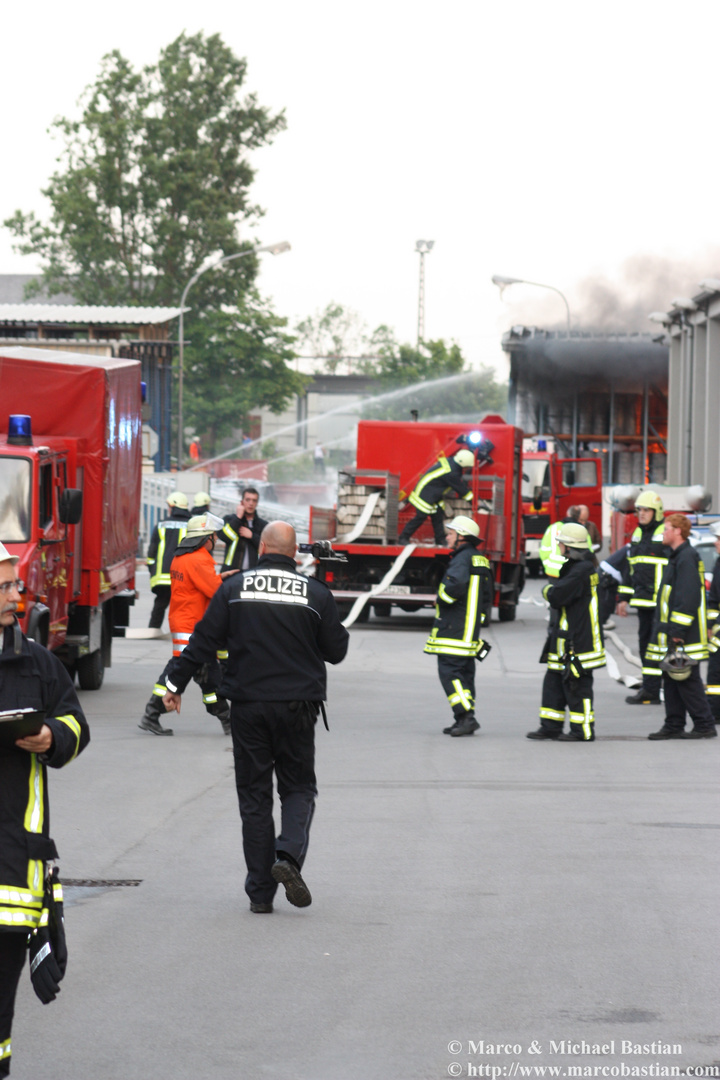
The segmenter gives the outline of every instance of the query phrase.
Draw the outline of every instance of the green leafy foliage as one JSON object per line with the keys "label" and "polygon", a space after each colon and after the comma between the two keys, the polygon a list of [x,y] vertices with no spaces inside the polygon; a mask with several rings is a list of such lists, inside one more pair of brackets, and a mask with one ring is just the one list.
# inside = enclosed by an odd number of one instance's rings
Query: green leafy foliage
{"label": "green leafy foliage", "polygon": [[[377,376],[381,394],[398,390],[397,396],[376,405],[369,404],[363,410],[364,417],[378,419],[408,419],[412,410],[417,410],[419,419],[473,422],[489,412],[503,413],[507,403],[507,387],[497,383],[492,369],[485,367],[478,371],[467,369],[460,347],[454,342],[449,345],[442,339],[422,343],[417,347],[397,343],[391,330],[383,324],[374,331],[368,349],[377,357],[364,363],[364,373]],[[399,392],[408,387],[408,392]]]}
{"label": "green leafy foliage", "polygon": [[[237,238],[238,222],[257,218],[262,212],[249,201],[249,188],[254,176],[247,153],[270,142],[286,125],[283,113],[273,115],[251,94],[240,100],[247,62],[235,56],[218,35],[182,34],[162,51],[157,63],[136,72],[117,49],[104,57],[98,79],[84,93],[80,120],[58,119],[53,126],[65,145],[45,192],[52,210],[47,223],[19,210],[4,223],[16,236],[18,252],[41,256],[44,286],[52,293],[71,291],[84,304],[177,305],[184,284],[209,256],[233,254],[243,249]],[[255,280],[257,261],[251,255],[200,279],[192,300],[198,305],[230,303]]]}
{"label": "green leafy foliage", "polygon": [[185,353],[185,372],[188,386],[193,388],[186,401],[185,412],[188,423],[207,436],[203,445],[211,456],[218,450],[218,441],[238,428],[247,427],[247,414],[261,403],[275,412],[281,412],[291,394],[304,392],[306,380],[287,365],[295,357],[292,349],[293,337],[286,332],[287,320],[276,316],[253,291],[235,309],[205,310],[190,325]]}
{"label": "green leafy foliage", "polygon": [[306,355],[325,359],[325,368],[330,374],[334,374],[343,358],[356,355],[364,350],[367,342],[366,327],[360,316],[355,312],[331,300],[323,311],[319,311],[298,323],[295,328],[298,338],[298,348],[304,350]]}

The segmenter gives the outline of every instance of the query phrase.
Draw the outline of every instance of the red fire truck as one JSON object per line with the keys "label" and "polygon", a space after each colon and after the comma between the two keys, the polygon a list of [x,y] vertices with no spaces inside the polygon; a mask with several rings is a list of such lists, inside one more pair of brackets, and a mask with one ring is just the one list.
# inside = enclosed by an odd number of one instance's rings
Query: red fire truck
{"label": "red fire truck", "polygon": [[26,586],[19,618],[24,632],[57,653],[84,690],[99,689],[111,660],[111,638],[129,623],[129,606],[134,602],[135,571],[140,505],[141,463],[141,384],[139,362],[25,348],[0,349],[0,382],[4,415],[0,419],[0,539],[11,554],[19,556],[18,575]]}
{"label": "red fire truck", "polygon": [[449,561],[449,549],[435,546],[429,519],[414,535],[412,551],[396,543],[403,526],[416,512],[406,501],[418,480],[443,456],[451,457],[462,447],[474,451],[474,467],[465,474],[472,490],[472,502],[454,499],[444,499],[446,515],[471,514],[479,526],[483,552],[491,562],[495,577],[495,604],[501,621],[513,621],[524,582],[524,561],[521,510],[522,431],[491,414],[476,425],[425,422],[361,421],[358,426],[357,467],[340,474],[337,506],[333,511],[311,507],[310,541],[333,539],[333,548],[347,562],[320,561],[316,573],[329,584],[344,618],[360,596],[367,600],[357,617],[361,622],[368,617],[370,605],[377,615],[389,615],[393,604],[408,612],[434,605],[437,589]]}
{"label": "red fire truck", "polygon": [[570,505],[588,505],[591,519],[602,532],[602,479],[601,462],[596,458],[561,458],[555,451],[553,441],[532,438],[524,440],[522,490],[522,509],[527,573],[532,577],[540,576],[541,568],[539,550],[541,539],[549,525],[564,518]]}

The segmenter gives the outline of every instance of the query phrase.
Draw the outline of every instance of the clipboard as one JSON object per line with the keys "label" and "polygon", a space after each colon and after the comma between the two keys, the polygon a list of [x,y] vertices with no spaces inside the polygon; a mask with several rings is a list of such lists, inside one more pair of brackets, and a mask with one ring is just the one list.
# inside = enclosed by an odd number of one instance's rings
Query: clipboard
{"label": "clipboard", "polygon": [[38,734],[42,727],[45,720],[45,711],[29,708],[0,711],[0,747],[10,748],[14,747],[15,741],[28,736]]}

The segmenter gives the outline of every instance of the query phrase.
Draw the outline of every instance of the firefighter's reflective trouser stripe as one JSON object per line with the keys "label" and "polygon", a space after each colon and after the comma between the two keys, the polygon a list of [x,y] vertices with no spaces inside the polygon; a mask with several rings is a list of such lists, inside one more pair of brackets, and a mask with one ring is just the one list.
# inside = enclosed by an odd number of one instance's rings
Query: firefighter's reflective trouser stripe
{"label": "firefighter's reflective trouser stripe", "polygon": [[586,741],[592,740],[594,732],[593,692],[593,677],[590,671],[579,677],[564,678],[561,672],[548,668],[544,678],[540,714],[540,725],[553,735],[562,731],[566,708],[569,709],[570,729],[573,734]]}
{"label": "firefighter's reflective trouser stripe", "polygon": [[[44,866],[41,859],[28,859],[28,865],[26,886],[20,887],[4,883],[0,878],[0,938],[7,929],[27,930],[35,929],[38,925],[42,908],[44,888]],[[23,819],[23,825],[26,832],[41,835],[44,827],[44,783],[43,768],[34,752],[30,757],[30,772],[28,782],[28,796]]]}
{"label": "firefighter's reflective trouser stripe", "polygon": [[[685,643],[684,648],[685,652],[696,660],[708,659],[707,619],[703,564],[700,562],[698,568],[701,586],[700,591],[700,604],[695,615],[690,615],[671,609],[672,584],[667,583],[662,586],[659,596],[659,623],[675,623],[680,631],[692,627],[694,637],[696,624],[699,640]],[[647,659],[649,663],[655,662],[660,663],[665,656],[669,647],[667,634],[662,632],[657,634],[657,640],[649,644],[647,651]]]}
{"label": "firefighter's reflective trouser stripe", "polygon": [[474,657],[438,655],[438,673],[441,684],[456,719],[474,712],[475,694],[475,661]]}
{"label": "firefighter's reflective trouser stripe", "polygon": [[176,546],[181,542],[187,532],[187,522],[178,520],[168,520],[159,523],[158,528],[159,543],[155,558],[147,560],[150,573],[150,585],[151,589],[158,585],[171,585],[171,579],[169,571],[163,573],[163,565],[165,557],[168,530],[174,530],[177,534]]}
{"label": "firefighter's reflective trouser stripe", "polygon": [[0,1077],[7,1077],[10,1071],[11,1061],[11,1030],[15,999],[18,986],[27,955],[27,931],[15,932],[2,931],[0,935]]}
{"label": "firefighter's reflective trouser stripe", "polygon": [[638,641],[639,653],[642,663],[642,681],[643,689],[647,694],[657,697],[660,693],[662,672],[656,663],[646,658],[647,650],[651,640],[655,611],[654,606],[651,608],[639,607],[637,611],[638,617]]}
{"label": "firefighter's reflective trouser stripe", "polygon": [[[229,705],[223,697],[218,695],[218,690],[222,676],[219,664],[216,660],[213,664],[204,665],[199,671],[195,680],[201,687],[203,703],[210,714],[216,716],[229,716]],[[165,680],[170,661],[153,688],[151,699],[145,707],[145,713],[148,718],[156,720],[167,712],[162,700],[167,691]]]}
{"label": "firefighter's reflective trouser stripe", "polygon": [[708,698],[708,703],[716,723],[720,723],[720,650],[716,637],[710,640],[716,644],[710,655],[708,664],[706,693]]}

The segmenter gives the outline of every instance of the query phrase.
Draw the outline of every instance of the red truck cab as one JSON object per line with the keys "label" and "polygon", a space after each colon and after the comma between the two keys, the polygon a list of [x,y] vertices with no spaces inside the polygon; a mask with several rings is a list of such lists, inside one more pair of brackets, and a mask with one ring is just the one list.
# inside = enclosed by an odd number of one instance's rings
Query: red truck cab
{"label": "red truck cab", "polygon": [[141,476],[140,363],[132,361],[20,348],[0,350],[0,378],[5,414],[0,420],[0,541],[19,559],[16,571],[26,587],[18,616],[24,632],[59,655],[83,689],[98,689],[111,659],[111,641],[128,623],[129,607],[134,601]]}

